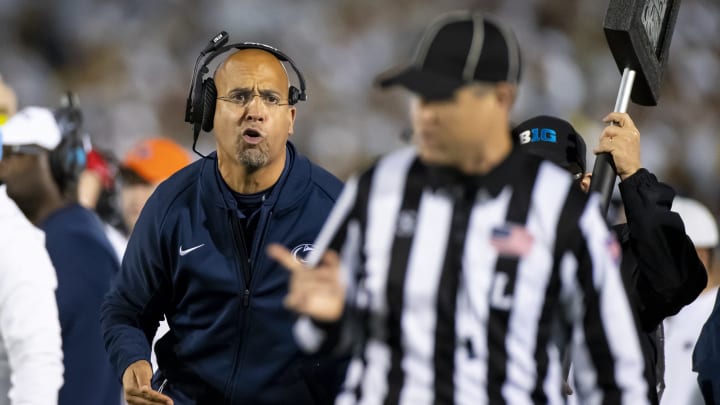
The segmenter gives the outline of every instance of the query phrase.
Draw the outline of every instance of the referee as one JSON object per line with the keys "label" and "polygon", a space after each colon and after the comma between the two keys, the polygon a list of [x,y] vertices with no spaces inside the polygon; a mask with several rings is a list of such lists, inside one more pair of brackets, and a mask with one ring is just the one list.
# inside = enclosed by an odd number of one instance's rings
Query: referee
{"label": "referee", "polygon": [[582,403],[647,404],[647,391],[637,332],[618,270],[619,246],[601,217],[596,198],[588,200],[563,169],[528,155],[513,152],[508,121],[520,72],[519,48],[510,29],[476,13],[458,12],[443,15],[429,26],[409,67],[380,76],[381,86],[400,85],[413,92],[412,115],[415,147],[390,154],[346,185],[309,258],[312,270],[294,260],[287,250],[275,244],[268,253],[291,271],[290,290],[284,305],[304,315],[294,328],[299,344],[308,350],[339,349],[350,340],[354,355],[336,404],[493,404],[562,403],[559,347],[573,346],[578,396]]}

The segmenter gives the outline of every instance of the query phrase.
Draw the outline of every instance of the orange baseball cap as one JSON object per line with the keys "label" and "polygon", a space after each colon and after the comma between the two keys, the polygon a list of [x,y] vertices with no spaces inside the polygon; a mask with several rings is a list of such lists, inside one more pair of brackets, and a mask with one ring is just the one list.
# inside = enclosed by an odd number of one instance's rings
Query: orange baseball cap
{"label": "orange baseball cap", "polygon": [[158,183],[163,181],[182,168],[192,162],[190,156],[183,147],[170,139],[166,138],[150,138],[142,141],[133,146],[130,151],[126,154],[122,162],[122,167],[132,170],[142,178],[150,183]]}

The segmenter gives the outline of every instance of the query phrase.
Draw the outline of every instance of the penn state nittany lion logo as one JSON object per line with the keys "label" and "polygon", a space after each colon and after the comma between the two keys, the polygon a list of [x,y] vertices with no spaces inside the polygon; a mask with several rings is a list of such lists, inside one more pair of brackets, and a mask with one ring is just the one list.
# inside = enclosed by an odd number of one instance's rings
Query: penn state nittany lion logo
{"label": "penn state nittany lion logo", "polygon": [[296,246],[291,252],[294,258],[299,262],[307,264],[307,256],[316,248],[311,244],[307,243]]}

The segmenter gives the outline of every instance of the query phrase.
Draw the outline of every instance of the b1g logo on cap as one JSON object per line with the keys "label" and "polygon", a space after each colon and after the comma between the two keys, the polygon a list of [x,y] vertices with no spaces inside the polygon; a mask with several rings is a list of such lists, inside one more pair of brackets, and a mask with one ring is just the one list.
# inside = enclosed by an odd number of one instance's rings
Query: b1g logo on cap
{"label": "b1g logo on cap", "polygon": [[299,262],[307,264],[307,258],[310,253],[315,249],[313,245],[307,243],[296,246],[291,252],[294,258]]}
{"label": "b1g logo on cap", "polygon": [[534,128],[521,132],[518,136],[520,144],[525,144],[533,142],[544,142],[557,143],[557,134],[555,130],[548,128]]}

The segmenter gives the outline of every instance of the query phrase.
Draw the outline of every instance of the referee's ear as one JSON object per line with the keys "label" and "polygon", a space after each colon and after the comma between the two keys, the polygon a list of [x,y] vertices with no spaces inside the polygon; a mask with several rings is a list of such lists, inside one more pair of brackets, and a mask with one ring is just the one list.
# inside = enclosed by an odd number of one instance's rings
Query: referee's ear
{"label": "referee's ear", "polygon": [[498,103],[504,106],[509,110],[510,110],[514,103],[516,98],[517,92],[517,85],[507,82],[500,82],[496,84],[495,92],[497,99]]}

